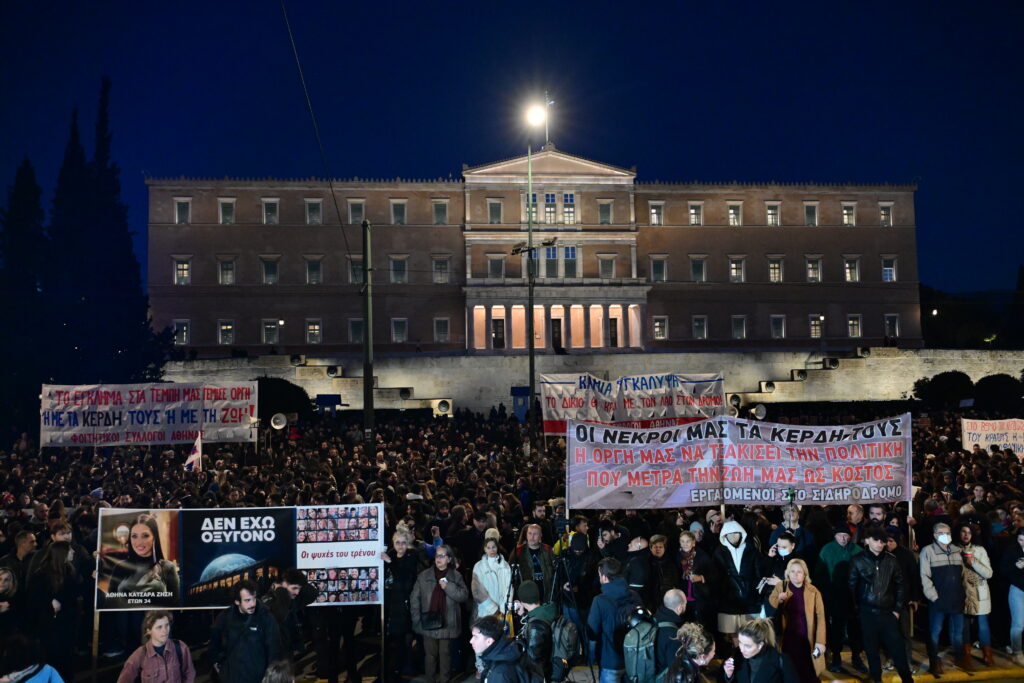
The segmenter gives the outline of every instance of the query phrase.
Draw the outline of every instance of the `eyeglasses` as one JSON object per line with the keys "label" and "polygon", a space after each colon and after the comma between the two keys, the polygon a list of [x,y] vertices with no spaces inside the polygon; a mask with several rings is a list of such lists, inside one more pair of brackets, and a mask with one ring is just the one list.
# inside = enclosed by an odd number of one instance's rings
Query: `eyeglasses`
{"label": "eyeglasses", "polygon": [[451,556],[447,554],[439,553],[438,553],[434,555],[436,556],[434,557],[444,559],[449,559]]}

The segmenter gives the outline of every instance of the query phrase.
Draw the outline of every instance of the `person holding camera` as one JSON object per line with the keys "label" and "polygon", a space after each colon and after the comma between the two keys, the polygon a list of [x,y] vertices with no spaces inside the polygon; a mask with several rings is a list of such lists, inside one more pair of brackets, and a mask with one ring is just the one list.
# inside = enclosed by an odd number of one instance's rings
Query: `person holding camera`
{"label": "person holding camera", "polygon": [[453,551],[448,545],[440,545],[434,552],[434,566],[420,572],[410,596],[411,615],[414,631],[423,637],[425,656],[425,674],[429,679],[444,683],[451,681],[451,641],[459,637],[461,630],[462,604],[469,600],[469,592],[461,575],[455,567]]}

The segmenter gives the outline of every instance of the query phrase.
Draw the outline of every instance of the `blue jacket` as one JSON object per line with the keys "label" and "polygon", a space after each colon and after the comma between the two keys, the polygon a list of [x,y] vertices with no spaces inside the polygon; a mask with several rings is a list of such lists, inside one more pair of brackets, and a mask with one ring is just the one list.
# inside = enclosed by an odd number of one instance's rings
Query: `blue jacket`
{"label": "blue jacket", "polygon": [[591,640],[598,641],[597,660],[601,669],[621,670],[626,667],[623,652],[623,641],[627,627],[627,619],[630,612],[643,604],[639,595],[630,589],[623,578],[615,578],[602,585],[600,595],[596,596],[592,603],[587,625]]}

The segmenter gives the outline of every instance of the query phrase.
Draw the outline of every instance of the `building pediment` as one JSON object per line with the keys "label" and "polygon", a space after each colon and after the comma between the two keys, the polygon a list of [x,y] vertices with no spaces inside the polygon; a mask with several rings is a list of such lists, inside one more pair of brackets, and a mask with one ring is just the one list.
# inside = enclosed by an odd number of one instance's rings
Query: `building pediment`
{"label": "building pediment", "polygon": [[[635,169],[627,169],[582,158],[559,151],[549,144],[543,149],[532,154],[532,167],[533,183],[538,184],[549,182],[566,183],[632,185],[636,175]],[[464,167],[463,174],[467,184],[492,184],[501,183],[524,184],[527,178],[528,166],[527,155],[474,167]]]}

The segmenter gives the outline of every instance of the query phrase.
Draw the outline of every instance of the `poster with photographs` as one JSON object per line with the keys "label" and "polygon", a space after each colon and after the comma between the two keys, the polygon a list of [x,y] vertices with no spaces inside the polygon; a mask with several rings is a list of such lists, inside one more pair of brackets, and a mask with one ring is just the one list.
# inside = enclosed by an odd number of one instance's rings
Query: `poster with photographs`
{"label": "poster with photographs", "polygon": [[318,591],[315,605],[322,606],[341,603],[356,604],[379,604],[383,598],[382,585],[383,569],[381,555],[384,549],[382,536],[383,504],[364,505],[300,507],[296,509],[296,528],[297,567],[305,572],[307,579]]}
{"label": "poster with photographs", "polygon": [[100,610],[129,610],[179,606],[181,601],[179,542],[180,528],[178,510],[114,510],[101,508],[98,536],[98,554],[96,608]]}

